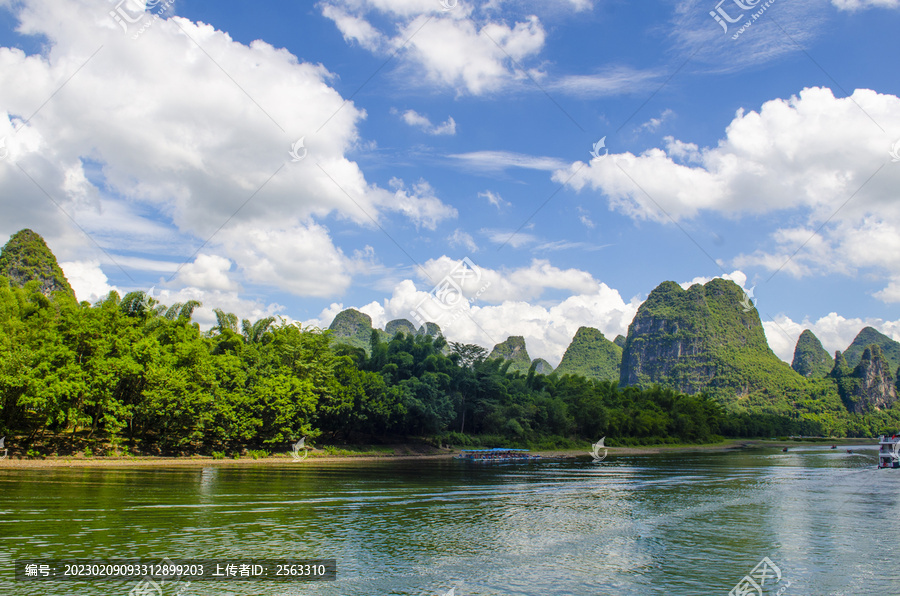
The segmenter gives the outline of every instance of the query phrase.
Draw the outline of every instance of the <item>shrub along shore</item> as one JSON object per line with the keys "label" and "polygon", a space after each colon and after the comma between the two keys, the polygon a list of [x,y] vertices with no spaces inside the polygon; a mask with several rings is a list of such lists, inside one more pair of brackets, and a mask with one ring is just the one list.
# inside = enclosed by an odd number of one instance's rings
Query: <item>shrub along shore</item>
{"label": "shrub along shore", "polygon": [[[305,457],[302,450],[296,460],[290,452],[269,454],[253,453],[227,458],[197,455],[178,457],[148,456],[86,456],[82,454],[63,456],[11,457],[0,461],[0,469],[67,467],[110,467],[221,466],[281,466],[335,464],[355,464],[391,460],[430,460],[451,458],[459,453],[459,449],[438,448],[421,444],[400,444],[387,446],[349,446],[342,448],[311,449]],[[782,438],[773,440],[749,440],[731,439],[715,443],[697,444],[664,444],[624,447],[609,447],[607,462],[612,463],[617,457],[652,455],[666,453],[710,452],[739,449],[796,447],[837,445],[841,447],[873,444],[878,439],[868,438],[819,438],[790,440]],[[590,459],[588,448],[578,449],[540,450],[532,452],[546,459]]]}

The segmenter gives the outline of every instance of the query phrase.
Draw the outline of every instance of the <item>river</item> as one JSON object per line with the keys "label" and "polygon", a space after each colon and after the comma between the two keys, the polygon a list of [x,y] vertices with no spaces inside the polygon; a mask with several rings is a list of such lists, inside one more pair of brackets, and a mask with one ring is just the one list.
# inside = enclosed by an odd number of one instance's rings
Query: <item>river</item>
{"label": "river", "polygon": [[874,446],[833,449],[809,446],[782,450],[767,448],[610,457],[599,463],[584,459],[496,465],[432,459],[320,462],[313,460],[261,466],[247,465],[93,468],[0,468],[0,593],[8,595],[128,595],[136,581],[47,582],[14,580],[14,560],[31,558],[252,559],[336,559],[336,581],[276,583],[264,581],[172,582],[158,586],[164,596],[239,595],[422,595],[726,595],[741,583],[747,594],[797,596],[894,594],[900,591],[900,470],[876,470]]}

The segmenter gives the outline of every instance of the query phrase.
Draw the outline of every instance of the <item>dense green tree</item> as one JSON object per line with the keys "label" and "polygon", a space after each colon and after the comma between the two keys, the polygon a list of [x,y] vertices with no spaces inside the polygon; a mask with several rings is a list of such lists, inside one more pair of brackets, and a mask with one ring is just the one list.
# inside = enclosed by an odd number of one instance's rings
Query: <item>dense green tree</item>
{"label": "dense green tree", "polygon": [[458,356],[458,364],[463,367],[471,369],[476,364],[487,358],[487,350],[476,344],[466,344],[458,342],[450,342],[451,353]]}
{"label": "dense green tree", "polygon": [[246,319],[242,320],[242,332],[245,342],[250,343],[259,343],[271,338],[271,335],[267,335],[271,326],[275,322],[275,317],[269,317],[260,319],[253,323]]}
{"label": "dense green tree", "polygon": [[220,309],[216,308],[212,310],[216,316],[217,324],[212,330],[221,334],[227,331],[237,333],[238,316],[233,313],[226,313]]}
{"label": "dense green tree", "polygon": [[679,393],[675,388],[652,385],[622,388],[613,382],[569,374],[540,374],[534,362],[528,370],[511,370],[512,360],[488,359],[480,346],[446,342],[442,335],[411,334],[400,329],[392,338],[370,328],[368,345],[340,343],[334,333],[264,318],[252,323],[215,308],[217,325],[204,334],[190,318],[199,304],[193,301],[164,305],[145,293],[111,294],[94,304],[77,302],[65,292],[45,294],[39,279],[19,287],[0,276],[0,433],[16,435],[18,445],[41,441],[47,437],[76,436],[84,440],[126,443],[143,452],[186,453],[258,448],[285,449],[302,436],[311,440],[376,442],[406,437],[481,436],[488,443],[530,443],[552,438],[595,441],[604,435],[612,441],[710,441],[719,436],[776,436],[810,434],[861,436],[900,429],[900,404],[877,404],[867,413],[851,414],[840,396],[860,379],[839,353],[829,377],[784,384],[779,400],[763,400],[755,394],[725,410],[715,395]]}

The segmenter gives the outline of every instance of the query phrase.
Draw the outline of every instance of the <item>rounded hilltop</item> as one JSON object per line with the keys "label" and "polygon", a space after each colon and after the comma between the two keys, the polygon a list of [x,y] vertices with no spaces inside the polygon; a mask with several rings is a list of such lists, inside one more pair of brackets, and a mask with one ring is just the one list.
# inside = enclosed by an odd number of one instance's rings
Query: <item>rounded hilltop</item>
{"label": "rounded hilltop", "polygon": [[63,292],[74,297],[74,292],[58,263],[56,257],[39,234],[29,229],[24,229],[12,235],[0,253],[0,276],[6,277],[11,285],[23,287],[29,282],[39,281],[41,293],[48,296],[56,292]]}

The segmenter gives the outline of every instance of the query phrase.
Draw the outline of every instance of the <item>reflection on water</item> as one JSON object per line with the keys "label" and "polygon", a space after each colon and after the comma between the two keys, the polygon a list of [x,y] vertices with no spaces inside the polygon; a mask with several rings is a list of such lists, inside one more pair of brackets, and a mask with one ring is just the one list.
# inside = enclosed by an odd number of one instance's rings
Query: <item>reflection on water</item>
{"label": "reflection on water", "polygon": [[783,572],[782,581],[764,593],[772,594],[790,581],[784,595],[889,594],[900,589],[900,497],[900,471],[875,469],[875,449],[862,446],[852,454],[823,447],[795,447],[786,453],[773,449],[613,457],[595,465],[588,459],[500,465],[483,465],[444,460],[321,463],[310,460],[278,466],[227,465],[185,468],[55,469],[0,470],[0,594],[127,594],[133,583],[35,584],[12,582],[12,561],[18,558],[335,558],[339,564],[337,582],[282,584],[250,583],[194,583],[184,595],[440,595],[455,587],[456,595],[671,594],[726,594],[766,556]]}

